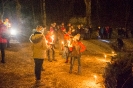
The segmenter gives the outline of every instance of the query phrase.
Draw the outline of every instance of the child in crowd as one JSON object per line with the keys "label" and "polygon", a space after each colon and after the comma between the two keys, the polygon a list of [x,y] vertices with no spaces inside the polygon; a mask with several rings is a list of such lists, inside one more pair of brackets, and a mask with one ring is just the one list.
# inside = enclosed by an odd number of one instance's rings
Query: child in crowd
{"label": "child in crowd", "polygon": [[85,45],[80,41],[80,34],[76,34],[78,35],[74,36],[72,44],[69,46],[70,52],[71,50],[70,56],[71,60],[70,61],[70,69],[69,73],[72,73],[72,70],[74,65],[74,61],[77,60],[78,60],[78,74],[82,73],[81,72],[81,60],[80,62],[81,58],[82,51],[83,53],[86,49]]}

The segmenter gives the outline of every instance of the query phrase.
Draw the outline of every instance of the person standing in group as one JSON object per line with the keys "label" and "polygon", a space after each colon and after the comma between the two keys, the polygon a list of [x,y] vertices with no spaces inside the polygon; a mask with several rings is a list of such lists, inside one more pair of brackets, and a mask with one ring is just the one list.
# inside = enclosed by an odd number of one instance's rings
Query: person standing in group
{"label": "person standing in group", "polygon": [[62,42],[62,48],[63,52],[62,57],[66,59],[65,63],[68,63],[69,53],[70,53],[69,50],[68,46],[71,42],[72,41],[71,38],[72,38],[69,33],[65,33],[67,34],[64,34],[64,42]]}
{"label": "person standing in group", "polygon": [[8,48],[12,47],[10,45],[10,33],[11,23],[10,23],[8,18],[6,18],[4,22],[5,26],[7,27],[8,33],[7,44],[7,48]]}
{"label": "person standing in group", "polygon": [[1,59],[2,57],[1,63],[5,63],[5,48],[7,43],[7,39],[6,39],[8,35],[7,34],[7,29],[3,22],[2,21],[1,19],[0,22],[0,43],[1,55]]}
{"label": "person standing in group", "polygon": [[35,33],[30,36],[30,40],[32,43],[33,56],[35,65],[35,72],[36,82],[40,82],[41,78],[41,73],[43,62],[45,57],[46,43],[45,37],[43,33],[42,32],[43,28],[41,26],[37,26],[36,31]]}
{"label": "person standing in group", "polygon": [[81,72],[81,60],[80,62],[81,58],[81,53],[85,51],[86,49],[85,45],[80,41],[80,34],[76,34],[78,35],[74,36],[72,44],[73,45],[69,47],[71,50],[70,57],[71,59],[70,64],[70,68],[69,73],[72,73],[73,66],[74,64],[74,62],[77,58],[78,62],[78,74],[82,73]]}
{"label": "person standing in group", "polygon": [[45,35],[46,39],[47,47],[46,54],[49,62],[52,62],[52,60],[54,61],[58,61],[55,59],[55,55],[54,44],[55,44],[54,41],[54,37],[55,37],[53,33],[53,31],[47,31],[49,32]]}

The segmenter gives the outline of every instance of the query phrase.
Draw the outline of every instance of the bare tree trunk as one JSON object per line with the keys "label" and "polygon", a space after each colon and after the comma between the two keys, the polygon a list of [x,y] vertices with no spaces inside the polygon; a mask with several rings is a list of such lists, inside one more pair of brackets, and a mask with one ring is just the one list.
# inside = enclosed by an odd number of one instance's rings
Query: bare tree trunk
{"label": "bare tree trunk", "polygon": [[43,0],[43,26],[46,26],[46,13],[45,4],[45,0]]}
{"label": "bare tree trunk", "polygon": [[100,16],[99,11],[100,13],[100,7],[99,0],[97,0],[96,4],[97,6],[97,16],[98,22],[98,26],[101,25],[100,20]]}
{"label": "bare tree trunk", "polygon": [[35,16],[34,5],[33,0],[31,0],[32,2],[32,9],[33,21],[33,25],[35,25]]}
{"label": "bare tree trunk", "polygon": [[91,19],[91,0],[84,0],[84,1],[86,5],[86,17],[87,25],[92,26]]}
{"label": "bare tree trunk", "polygon": [[125,28],[127,29],[128,22],[130,13],[130,5],[129,7],[128,2],[124,2],[126,3],[126,8],[125,21]]}
{"label": "bare tree trunk", "polygon": [[21,6],[19,2],[19,0],[16,0],[16,11],[17,19],[18,23],[17,23],[19,31],[21,28]]}
{"label": "bare tree trunk", "polygon": [[40,4],[41,14],[40,13],[41,17],[41,21],[42,21],[41,23],[43,23],[43,19],[44,18],[43,13],[43,0],[40,0]]}
{"label": "bare tree trunk", "polygon": [[0,14],[0,18],[3,22],[4,10],[5,7],[4,6],[7,1],[8,3],[8,0],[3,0],[5,1],[1,0],[2,2],[2,10]]}
{"label": "bare tree trunk", "polygon": [[126,38],[128,38],[128,30],[127,29],[128,23],[130,12],[130,5],[129,7],[128,2],[124,2],[126,3],[126,14],[125,18],[126,16],[125,20],[125,24],[126,34]]}

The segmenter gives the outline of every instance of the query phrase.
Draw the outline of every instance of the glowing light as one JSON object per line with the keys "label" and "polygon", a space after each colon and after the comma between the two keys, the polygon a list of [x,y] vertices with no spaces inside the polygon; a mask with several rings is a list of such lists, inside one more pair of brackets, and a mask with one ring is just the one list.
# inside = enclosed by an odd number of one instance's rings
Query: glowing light
{"label": "glowing light", "polygon": [[16,35],[17,33],[17,31],[12,29],[10,31],[11,36],[12,35]]}
{"label": "glowing light", "polygon": [[64,42],[62,41],[63,46],[64,44]]}
{"label": "glowing light", "polygon": [[114,51],[112,51],[112,56],[118,55],[114,53]]}
{"label": "glowing light", "polygon": [[101,39],[99,40],[107,43],[110,43],[110,41],[106,40]]}
{"label": "glowing light", "polygon": [[9,23],[8,27],[11,27],[11,24]]}
{"label": "glowing light", "polygon": [[70,42],[69,40],[68,42],[68,47],[72,47],[71,43]]}
{"label": "glowing light", "polygon": [[47,43],[48,43],[47,39],[46,42]]}
{"label": "glowing light", "polygon": [[106,59],[106,57],[108,56],[104,55],[105,59]]}
{"label": "glowing light", "polygon": [[97,77],[98,76],[94,75],[94,80],[96,84],[97,81]]}
{"label": "glowing light", "polygon": [[54,35],[51,36],[52,42],[53,44],[54,39]]}
{"label": "glowing light", "polygon": [[114,51],[112,51],[112,54],[114,54]]}

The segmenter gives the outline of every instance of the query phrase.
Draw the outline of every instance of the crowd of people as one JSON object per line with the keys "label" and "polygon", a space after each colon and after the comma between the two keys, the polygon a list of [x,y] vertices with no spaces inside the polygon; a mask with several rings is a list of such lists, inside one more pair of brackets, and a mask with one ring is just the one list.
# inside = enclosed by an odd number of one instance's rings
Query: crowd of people
{"label": "crowd of people", "polygon": [[[55,48],[58,48],[59,50],[59,54],[63,56],[61,57],[66,59],[65,60],[64,62],[67,63],[70,61],[70,68],[69,73],[72,73],[72,71],[75,59],[76,60],[78,60],[78,72],[76,73],[80,74],[81,72],[81,53],[85,51],[86,50],[86,46],[83,44],[81,40],[87,40],[92,38],[92,34],[94,30],[93,30],[91,26],[83,26],[82,24],[78,25],[72,25],[70,22],[66,27],[64,23],[61,23],[61,25],[57,25],[55,22],[51,24],[49,28],[44,27],[40,26],[36,26],[38,27],[33,31],[33,33],[30,37],[30,41],[32,42],[33,46],[33,56],[35,63],[35,71],[36,79],[39,80],[41,79],[41,71],[43,66],[42,66],[44,58],[48,58],[47,59],[49,62],[56,61],[58,60],[55,57]],[[96,31],[97,37],[97,38],[106,39],[111,39],[112,37],[113,30],[111,27],[107,26],[105,27],[98,27]],[[118,47],[117,45],[117,47],[121,50],[124,44],[123,39],[122,41],[123,36],[124,38],[128,38],[127,30],[123,29],[125,28],[120,28],[118,29],[117,30],[118,36],[116,39]],[[37,54],[38,52],[42,52],[38,54]],[[58,47],[56,46],[57,44],[58,46]],[[45,40],[45,44],[44,42]],[[45,45],[45,49],[44,47]],[[43,55],[45,56],[42,56]]]}
{"label": "crowd of people", "polygon": [[[84,26],[83,24],[75,25],[77,26],[73,25],[70,22],[66,27],[64,23],[61,23],[61,25],[57,25],[55,22],[51,24],[49,28],[44,27],[40,26],[37,26],[30,37],[30,40],[32,43],[33,56],[35,65],[35,76],[37,81],[40,81],[41,77],[41,72],[43,69],[43,64],[44,58],[48,58],[47,59],[49,62],[56,61],[58,60],[55,57],[55,48],[57,48],[56,45],[58,45],[59,53],[59,54],[63,56],[61,57],[66,59],[65,60],[64,62],[67,63],[70,61],[70,68],[69,73],[72,73],[72,70],[74,65],[74,61],[77,60],[78,60],[78,72],[76,73],[80,74],[81,72],[81,59],[82,51],[83,53],[86,49],[86,46],[83,44],[81,40],[87,40],[92,38],[93,31],[94,31],[91,26]],[[8,19],[5,19],[5,20],[3,23],[0,19],[0,40],[1,58],[2,58],[1,63],[5,63],[5,49],[6,47],[10,47],[10,34],[9,32],[11,25]],[[107,26],[105,27],[98,27],[96,31],[97,37],[97,38],[106,39],[111,39],[113,31],[111,27]],[[126,29],[124,28],[119,28],[117,32],[119,37],[118,39],[117,37],[118,45],[119,45],[118,48],[122,48],[124,44],[122,40],[122,37],[128,38],[128,33]],[[131,30],[131,34],[133,38],[133,33]]]}
{"label": "crowd of people", "polygon": [[[58,44],[59,45],[59,49],[60,53],[58,53],[62,55],[63,56],[61,57],[66,59],[65,63],[68,63],[69,58],[70,60],[70,68],[69,73],[72,73],[72,70],[74,65],[74,61],[77,60],[78,60],[78,72],[76,73],[80,74],[81,72],[81,60],[80,62],[81,57],[81,53],[85,51],[86,49],[85,45],[80,41],[82,37],[82,34],[80,34],[80,31],[76,33],[76,32],[74,33],[75,29],[72,34],[70,27],[68,30],[65,28],[63,22],[61,25],[58,30],[55,27],[56,23],[53,23],[46,32],[46,27],[38,26],[37,25],[36,32],[35,30],[31,36],[30,35],[30,40],[32,43],[33,56],[35,64],[35,76],[37,81],[40,81],[41,77],[41,72],[43,61],[46,58],[49,62],[56,61],[58,60],[55,57],[55,48],[58,48],[54,45]],[[45,56],[46,54],[46,57]]]}

